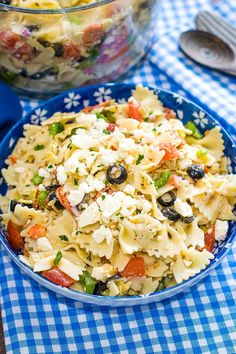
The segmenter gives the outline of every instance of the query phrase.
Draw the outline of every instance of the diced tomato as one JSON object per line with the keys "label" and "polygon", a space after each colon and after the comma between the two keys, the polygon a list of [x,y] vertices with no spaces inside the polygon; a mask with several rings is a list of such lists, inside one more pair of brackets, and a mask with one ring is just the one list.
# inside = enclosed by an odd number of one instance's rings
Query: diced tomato
{"label": "diced tomato", "polygon": [[141,104],[138,102],[132,99],[130,99],[128,103],[128,113],[129,117],[135,119],[139,121],[143,121],[143,117],[141,111],[140,113]]}
{"label": "diced tomato", "polygon": [[56,188],[56,195],[58,199],[63,206],[69,213],[73,214],[71,205],[70,204],[67,198],[67,194],[63,191],[63,186]]}
{"label": "diced tomato", "polygon": [[106,129],[107,131],[111,133],[115,131],[116,125],[114,124],[109,124],[107,128]]}
{"label": "diced tomato", "polygon": [[55,267],[51,269],[42,273],[43,276],[52,282],[56,284],[60,285],[64,287],[69,287],[75,283],[75,281],[69,276],[56,267]]}
{"label": "diced tomato", "polygon": [[10,50],[14,49],[17,42],[21,41],[21,36],[15,33],[14,34],[11,30],[8,30],[0,32],[0,46],[1,46],[6,49],[10,49]]}
{"label": "diced tomato", "polygon": [[35,55],[35,51],[33,47],[27,43],[23,43],[23,42],[21,43],[17,43],[14,49],[13,53],[14,57],[20,60],[26,61],[32,59]]}
{"label": "diced tomato", "polygon": [[71,41],[69,41],[64,43],[64,49],[63,56],[68,59],[77,60],[79,60],[81,56],[81,53],[78,44],[75,43]]}
{"label": "diced tomato", "polygon": [[165,118],[169,120],[170,119],[174,119],[176,118],[176,114],[172,109],[165,107],[164,108]]}
{"label": "diced tomato", "polygon": [[211,226],[207,231],[205,234],[204,240],[205,244],[205,249],[210,252],[212,251],[214,246],[215,240],[215,229],[214,225],[211,225]]}
{"label": "diced tomato", "polygon": [[8,240],[9,243],[13,249],[18,250],[24,247],[24,241],[20,234],[20,233],[16,227],[12,222],[10,219],[7,226]]}
{"label": "diced tomato", "polygon": [[102,102],[99,104],[92,106],[88,106],[83,109],[82,112],[88,113],[94,110],[95,109],[102,107],[105,107],[110,105],[111,101],[112,100],[108,100],[103,102]]}
{"label": "diced tomato", "polygon": [[144,259],[141,257],[135,257],[131,258],[125,268],[121,274],[124,277],[130,278],[135,277],[141,277],[145,275],[145,266]]}
{"label": "diced tomato", "polygon": [[84,30],[84,33],[82,38],[84,46],[88,48],[92,47],[99,42],[102,38],[104,34],[104,30],[102,25],[98,24],[95,24],[88,27]]}
{"label": "diced tomato", "polygon": [[173,185],[174,187],[178,189],[178,187],[179,189],[181,185],[179,177],[176,175],[171,175],[169,179],[168,184]]}
{"label": "diced tomato", "polygon": [[28,235],[33,239],[37,240],[38,238],[43,237],[46,235],[46,226],[43,224],[39,224],[41,223],[37,224],[36,224],[31,227],[28,231]]}
{"label": "diced tomato", "polygon": [[8,157],[8,159],[10,163],[11,164],[15,164],[17,160],[17,158],[15,156],[11,155]]}
{"label": "diced tomato", "polygon": [[176,147],[170,143],[160,143],[159,146],[160,150],[164,150],[165,152],[165,154],[162,160],[163,161],[171,161],[175,160],[179,158],[179,153]]}

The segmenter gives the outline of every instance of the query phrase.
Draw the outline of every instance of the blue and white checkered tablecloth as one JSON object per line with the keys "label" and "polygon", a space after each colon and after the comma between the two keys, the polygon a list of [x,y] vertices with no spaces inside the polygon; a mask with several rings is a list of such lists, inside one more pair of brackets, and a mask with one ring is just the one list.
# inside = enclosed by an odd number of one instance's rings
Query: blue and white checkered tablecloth
{"label": "blue and white checkered tablecloth", "polygon": [[[124,354],[139,353],[188,353],[211,353],[232,354],[236,352],[236,247],[234,246],[222,263],[203,281],[185,293],[158,303],[130,308],[106,308],[87,305],[64,298],[42,287],[22,273],[1,248],[0,253],[0,298],[7,354],[48,353],[89,353],[120,353]],[[177,41],[180,31],[189,28],[193,25],[193,17],[200,9],[211,8],[211,0],[164,0],[159,25],[159,37],[149,55],[135,68],[130,73],[126,80],[156,86],[175,91],[191,99],[193,95],[211,109],[216,111],[224,118],[235,125],[236,119],[235,99],[236,81],[232,78],[204,69],[184,57],[178,50]],[[223,0],[213,9],[231,20],[236,14],[236,0]],[[29,110],[35,102],[24,101],[25,110]]]}

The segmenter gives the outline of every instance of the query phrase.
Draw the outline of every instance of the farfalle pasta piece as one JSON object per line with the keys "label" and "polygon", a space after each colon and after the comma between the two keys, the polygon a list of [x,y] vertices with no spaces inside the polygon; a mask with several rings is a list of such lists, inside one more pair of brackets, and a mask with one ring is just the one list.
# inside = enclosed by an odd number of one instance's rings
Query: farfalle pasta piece
{"label": "farfalle pasta piece", "polygon": [[201,252],[192,247],[190,247],[190,248],[186,250],[181,252],[177,257],[172,267],[173,274],[177,283],[180,283],[189,278],[192,277],[206,267],[214,257],[214,256],[204,248]]}
{"label": "farfalle pasta piece", "polygon": [[220,132],[220,127],[216,127],[206,132],[204,137],[201,139],[196,139],[192,137],[187,137],[186,139],[188,144],[192,144],[198,146],[203,147],[208,150],[208,152],[217,160],[215,161],[220,161],[220,160],[223,155],[224,147],[224,143],[222,138],[222,134]]}
{"label": "farfalle pasta piece", "polygon": [[153,116],[161,117],[163,113],[163,106],[161,102],[159,101],[157,96],[150,90],[140,85],[137,85],[135,90],[133,92],[132,97],[141,104],[141,108],[144,114],[144,116],[148,116],[151,111]]}
{"label": "farfalle pasta piece", "polygon": [[146,247],[146,251],[148,255],[153,256],[166,258],[167,257],[172,257],[179,254],[181,250],[185,250],[187,248],[185,243],[181,236],[174,228],[169,225],[163,224],[162,230],[161,230],[155,238],[151,239]]}
{"label": "farfalle pasta piece", "polygon": [[114,243],[113,237],[111,240],[109,244],[105,240],[98,244],[94,239],[92,235],[82,234],[81,234],[77,237],[76,242],[80,247],[85,249],[87,253],[91,252],[94,256],[104,257],[109,260],[112,256]]}

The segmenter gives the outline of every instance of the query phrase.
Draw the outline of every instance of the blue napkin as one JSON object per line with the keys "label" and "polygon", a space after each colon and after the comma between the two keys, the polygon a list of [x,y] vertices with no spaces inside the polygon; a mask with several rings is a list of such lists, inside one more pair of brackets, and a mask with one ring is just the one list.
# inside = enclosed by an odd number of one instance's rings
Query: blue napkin
{"label": "blue napkin", "polygon": [[0,140],[5,135],[12,125],[14,125],[22,116],[22,107],[19,100],[18,96],[10,89],[10,87],[0,82]]}

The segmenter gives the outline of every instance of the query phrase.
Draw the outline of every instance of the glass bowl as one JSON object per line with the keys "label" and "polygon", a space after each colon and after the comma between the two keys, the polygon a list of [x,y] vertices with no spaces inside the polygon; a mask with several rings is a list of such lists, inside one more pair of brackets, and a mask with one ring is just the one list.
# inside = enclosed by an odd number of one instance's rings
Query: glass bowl
{"label": "glass bowl", "polygon": [[20,95],[38,98],[44,98],[61,92],[67,89],[100,82],[113,81],[128,71],[147,51],[151,45],[160,0],[104,0],[99,2],[77,7],[48,10],[39,10],[22,8],[0,4],[0,78],[12,86]]}
{"label": "glass bowl", "polygon": [[[102,306],[129,306],[140,305],[158,301],[169,298],[181,292],[185,291],[200,281],[205,277],[219,264],[229,251],[236,237],[236,222],[230,222],[227,236],[224,241],[216,242],[213,251],[215,257],[206,268],[187,280],[177,285],[147,295],[114,297],[91,295],[74,290],[62,287],[51,282],[37,273],[35,273],[18,258],[19,254],[10,247],[7,238],[7,234],[3,225],[0,225],[0,241],[9,255],[18,266],[33,279],[47,288],[63,296],[79,301]],[[24,123],[38,124],[37,125],[57,112],[78,112],[88,105],[93,105],[111,98],[115,99],[119,102],[130,97],[131,93],[135,86],[131,84],[123,84],[105,84],[92,86],[68,91],[46,102],[29,113],[12,128],[5,137],[0,144],[0,170],[5,166],[4,161],[11,153],[18,139],[22,136]],[[195,104],[173,93],[163,90],[151,89],[157,94],[164,105],[174,110],[184,123],[192,119],[201,130],[204,126],[204,131],[221,125],[217,121],[221,119],[214,113],[211,115]],[[221,131],[225,145],[225,154],[228,159],[228,168],[231,173],[236,173],[236,148],[230,137],[226,131],[230,131],[230,126],[226,123],[224,124],[225,130],[221,126]],[[7,186],[0,174],[0,194],[5,194]]]}

